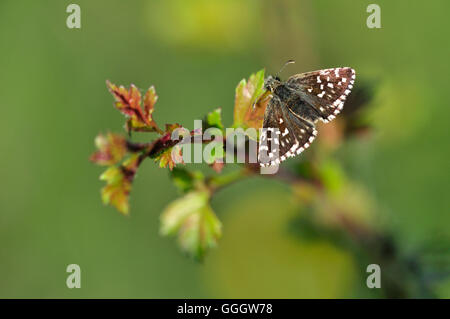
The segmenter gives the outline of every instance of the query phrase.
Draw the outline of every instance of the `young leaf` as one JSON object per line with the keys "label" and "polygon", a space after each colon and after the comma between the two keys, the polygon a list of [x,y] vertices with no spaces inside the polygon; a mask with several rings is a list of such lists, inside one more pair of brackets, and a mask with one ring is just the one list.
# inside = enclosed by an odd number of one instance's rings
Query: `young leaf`
{"label": "young leaf", "polygon": [[204,180],[204,176],[200,171],[196,171],[192,172],[187,170],[184,168],[175,167],[171,172],[171,176],[172,180],[179,190],[183,193],[193,190],[198,183],[202,183]]}
{"label": "young leaf", "polygon": [[131,189],[131,185],[140,162],[140,154],[135,153],[119,167],[113,166],[109,167],[100,177],[100,179],[106,181],[107,185],[101,190],[102,200],[105,205],[108,204],[115,206],[118,211],[125,215],[129,215],[129,194]]}
{"label": "young leaf", "polygon": [[263,125],[264,116],[267,105],[270,99],[270,93],[271,92],[267,91],[263,93],[257,98],[257,99],[253,107],[249,108],[245,116],[245,124],[247,127],[251,127],[257,129],[261,128]]}
{"label": "young leaf", "polygon": [[221,224],[209,205],[209,194],[204,191],[191,191],[183,197],[176,200],[167,207],[161,216],[161,224],[160,231],[162,235],[178,235],[178,242],[183,251],[197,259],[202,259],[209,248],[216,246],[217,242],[221,235]]}
{"label": "young leaf", "polygon": [[[220,173],[224,165],[223,161],[224,153],[223,136],[217,136],[217,132],[213,133],[212,130],[210,136],[214,136],[215,139],[208,143],[205,149],[204,158],[206,163],[207,163],[218,173]],[[207,114],[204,121],[203,126],[207,129],[215,128],[220,130],[221,134],[223,134],[224,127],[222,123],[221,114],[221,107]]]}
{"label": "young leaf", "polygon": [[[262,122],[266,105],[269,99],[259,99],[263,96],[264,90],[264,69],[252,74],[248,80],[243,79],[238,85],[236,89],[235,95],[234,118],[234,127],[241,127],[245,128],[252,127],[258,129],[262,126]],[[260,104],[256,102],[261,101]]]}
{"label": "young leaf", "polygon": [[157,96],[153,86],[148,89],[144,97],[144,110],[141,106],[141,94],[136,86],[132,84],[129,90],[122,86],[118,87],[107,80],[107,86],[109,90],[114,97],[116,101],[115,105],[117,109],[129,118],[126,125],[128,130],[139,131],[155,131],[159,133],[162,133],[152,116],[154,105],[157,100]]}
{"label": "young leaf", "polygon": [[177,164],[184,164],[183,160],[181,147],[180,147],[176,145],[174,146],[166,149],[159,154],[155,159],[155,161],[159,161],[159,166],[162,168],[170,167],[168,168],[172,171]]}
{"label": "young leaf", "polygon": [[127,147],[125,138],[119,135],[111,133],[107,133],[106,135],[99,134],[95,140],[96,147],[98,148],[98,151],[92,154],[90,158],[91,161],[99,165],[113,165],[119,162],[125,155],[127,151]]}
{"label": "young leaf", "polygon": [[144,111],[149,121],[153,121],[152,117],[153,109],[154,111],[154,106],[158,98],[154,86],[151,86],[147,91],[144,97]]}
{"label": "young leaf", "polygon": [[204,122],[204,128],[216,127],[217,128],[221,130],[225,129],[222,123],[221,112],[221,108],[218,108],[213,111],[207,114],[206,118]]}
{"label": "young leaf", "polygon": [[166,124],[166,130],[163,136],[159,139],[160,143],[165,145],[167,147],[163,147],[163,151],[156,155],[155,161],[159,161],[160,168],[164,168],[168,166],[171,171],[177,164],[184,164],[182,154],[182,148],[176,144],[177,142],[172,141],[171,138],[172,133],[175,129],[182,128],[181,124],[174,123],[176,124]]}
{"label": "young leaf", "polygon": [[180,124],[176,123],[172,124],[166,124],[165,127],[165,134],[171,133],[170,134],[176,129],[181,128],[183,127]]}

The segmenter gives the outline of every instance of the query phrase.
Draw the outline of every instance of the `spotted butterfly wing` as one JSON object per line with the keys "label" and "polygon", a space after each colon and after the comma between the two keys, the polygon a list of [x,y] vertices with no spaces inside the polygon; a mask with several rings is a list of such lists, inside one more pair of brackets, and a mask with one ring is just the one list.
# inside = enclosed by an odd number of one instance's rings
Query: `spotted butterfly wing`
{"label": "spotted butterfly wing", "polygon": [[288,158],[299,154],[309,147],[317,134],[317,130],[315,129],[314,125],[297,116],[287,109],[283,107],[279,98],[274,96],[268,104],[265,114],[263,125],[263,130],[260,139],[260,150],[259,159],[261,166],[267,166],[280,163]]}
{"label": "spotted butterfly wing", "polygon": [[280,80],[272,92],[272,97],[266,109],[263,124],[263,129],[260,139],[260,147],[259,158],[261,166],[276,165],[288,158],[299,154],[307,148],[313,141],[317,133],[314,123],[319,119],[326,123],[332,120],[342,109],[345,101],[353,86],[355,78],[355,71],[350,68],[333,68],[294,75],[283,84]]}
{"label": "spotted butterfly wing", "polygon": [[286,83],[287,86],[298,90],[299,94],[304,101],[308,104],[318,113],[320,120],[326,123],[334,119],[337,114],[342,110],[345,100],[352,90],[355,78],[355,72],[352,68],[346,67],[341,68],[332,68],[295,75],[289,78]]}
{"label": "spotted butterfly wing", "polygon": [[279,138],[280,132],[287,130],[286,124],[283,119],[282,108],[279,99],[272,97],[267,106],[265,112],[263,124],[263,129],[260,136],[259,151],[259,161],[262,167],[274,163],[280,163],[279,156],[280,158],[280,147]]}

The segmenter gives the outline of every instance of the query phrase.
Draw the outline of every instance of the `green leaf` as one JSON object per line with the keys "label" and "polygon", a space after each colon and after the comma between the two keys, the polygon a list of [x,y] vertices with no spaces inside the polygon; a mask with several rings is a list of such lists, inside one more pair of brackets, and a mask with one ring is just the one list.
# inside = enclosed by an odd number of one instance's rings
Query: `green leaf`
{"label": "green leaf", "polygon": [[218,128],[223,131],[224,127],[222,123],[221,112],[221,108],[217,108],[217,109],[207,114],[205,122],[206,122],[205,128],[214,127]]}
{"label": "green leaf", "polygon": [[129,215],[129,194],[131,190],[131,186],[140,161],[140,157],[138,153],[135,153],[119,167],[115,166],[110,167],[100,176],[100,180],[106,181],[106,186],[101,190],[102,200],[105,205],[109,204],[114,206],[120,212],[125,215]]}
{"label": "green leaf", "polygon": [[161,224],[160,231],[162,235],[178,235],[178,242],[182,250],[191,256],[197,259],[202,259],[208,249],[216,246],[217,242],[221,235],[221,223],[214,213],[209,204],[209,194],[205,191],[192,191],[171,203],[165,210],[161,216]]}
{"label": "green leaf", "polygon": [[222,123],[221,114],[221,107],[208,114],[203,122],[203,127],[207,129],[214,128],[220,130],[215,132],[210,131],[211,134],[215,139],[208,143],[206,147],[209,151],[204,154],[204,158],[206,163],[210,165],[216,172],[220,173],[224,166],[223,160],[224,154],[223,137],[224,131],[224,127]]}
{"label": "green leaf", "polygon": [[268,100],[264,90],[264,68],[255,74],[252,74],[248,80],[243,79],[238,85],[236,89],[235,95],[234,118],[234,127],[241,127],[245,128],[252,127],[257,129],[261,127],[265,110]]}
{"label": "green leaf", "polygon": [[183,193],[193,190],[198,183],[202,183],[204,180],[203,174],[199,171],[191,172],[183,168],[175,167],[171,172],[171,176],[172,180],[179,190]]}

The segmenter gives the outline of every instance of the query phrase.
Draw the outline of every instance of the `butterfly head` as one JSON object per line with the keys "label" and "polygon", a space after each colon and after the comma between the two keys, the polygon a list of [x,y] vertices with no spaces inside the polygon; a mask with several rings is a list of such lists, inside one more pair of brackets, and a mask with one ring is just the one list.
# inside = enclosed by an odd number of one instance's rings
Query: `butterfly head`
{"label": "butterfly head", "polygon": [[281,80],[278,76],[285,67],[290,64],[295,63],[295,61],[293,60],[288,60],[283,66],[276,74],[275,76],[268,76],[268,77],[265,81],[264,85],[265,89],[271,92],[275,92],[274,91],[278,86],[282,84]]}
{"label": "butterfly head", "polygon": [[280,78],[277,76],[268,76],[265,81],[264,86],[265,89],[271,92],[275,92],[274,91],[278,86],[282,84]]}

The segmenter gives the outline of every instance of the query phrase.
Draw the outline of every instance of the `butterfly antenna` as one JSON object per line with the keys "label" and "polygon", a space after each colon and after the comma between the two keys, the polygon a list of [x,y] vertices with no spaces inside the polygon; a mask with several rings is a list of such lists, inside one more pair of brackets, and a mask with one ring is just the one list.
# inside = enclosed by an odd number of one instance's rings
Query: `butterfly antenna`
{"label": "butterfly antenna", "polygon": [[275,77],[277,77],[284,69],[288,64],[292,64],[295,63],[295,60],[288,60],[276,74]]}

